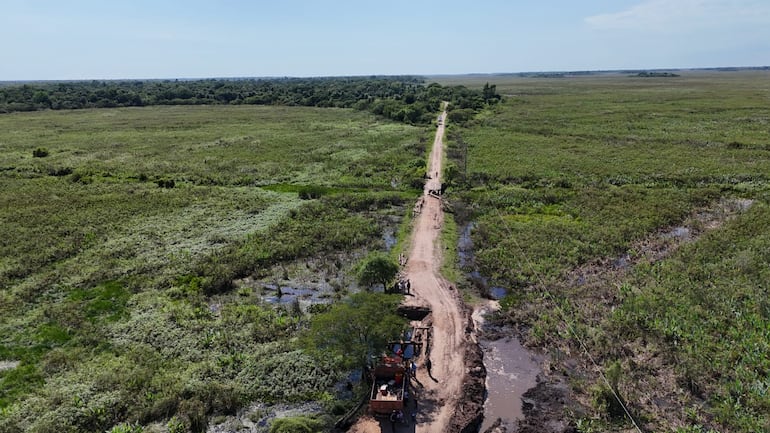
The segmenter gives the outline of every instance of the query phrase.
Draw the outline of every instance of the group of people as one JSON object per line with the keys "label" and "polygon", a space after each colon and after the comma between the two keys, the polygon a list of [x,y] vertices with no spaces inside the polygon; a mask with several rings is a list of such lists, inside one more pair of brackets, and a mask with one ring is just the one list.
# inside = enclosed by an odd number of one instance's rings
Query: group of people
{"label": "group of people", "polygon": [[409,279],[403,279],[403,278],[398,280],[396,284],[397,293],[410,294],[411,287],[411,283]]}

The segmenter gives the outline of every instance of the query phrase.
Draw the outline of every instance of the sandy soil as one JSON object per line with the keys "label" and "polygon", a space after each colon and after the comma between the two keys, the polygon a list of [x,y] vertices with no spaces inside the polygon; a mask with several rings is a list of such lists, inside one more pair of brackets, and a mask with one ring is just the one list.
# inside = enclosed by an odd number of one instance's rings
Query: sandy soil
{"label": "sandy soil", "polygon": [[[483,412],[483,384],[485,373],[481,358],[481,351],[473,338],[473,323],[467,310],[455,289],[439,275],[441,262],[440,251],[437,244],[443,221],[442,200],[428,192],[441,189],[440,175],[442,168],[444,127],[446,116],[446,110],[441,116],[431,154],[428,179],[422,198],[421,212],[417,214],[411,240],[411,249],[405,269],[406,276],[411,282],[411,296],[406,297],[405,304],[416,306],[428,306],[432,312],[420,326],[431,326],[430,339],[427,350],[416,359],[418,366],[415,396],[419,404],[415,423],[396,427],[395,432],[434,432],[439,433],[471,431]],[[390,422],[381,422],[365,415],[348,431],[362,433],[391,432]],[[432,362],[431,375],[425,366],[428,357]]]}

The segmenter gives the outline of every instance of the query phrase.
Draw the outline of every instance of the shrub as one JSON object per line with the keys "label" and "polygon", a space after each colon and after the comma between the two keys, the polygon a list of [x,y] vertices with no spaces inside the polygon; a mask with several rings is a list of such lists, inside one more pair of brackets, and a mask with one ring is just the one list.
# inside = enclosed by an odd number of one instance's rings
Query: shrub
{"label": "shrub", "polygon": [[323,431],[323,424],[319,421],[315,419],[303,416],[295,416],[297,417],[279,418],[272,422],[270,429],[270,433],[315,433]]}
{"label": "shrub", "polygon": [[69,167],[51,167],[48,169],[48,173],[50,176],[59,177],[67,176],[73,172],[73,169]]}
{"label": "shrub", "polygon": [[327,192],[326,188],[319,186],[312,185],[308,186],[303,186],[298,189],[298,197],[304,200],[315,199],[319,198]]}
{"label": "shrub", "polygon": [[44,148],[39,147],[34,150],[33,151],[33,157],[40,158],[46,157],[49,155],[49,151],[45,148]]}
{"label": "shrub", "polygon": [[143,427],[139,425],[125,424],[120,424],[115,426],[106,432],[109,433],[143,433],[144,431]]}
{"label": "shrub", "polygon": [[179,413],[184,421],[190,432],[197,433],[204,431],[206,427],[207,421],[206,413],[204,404],[198,399],[183,400],[179,406]]}
{"label": "shrub", "polygon": [[185,433],[186,429],[185,428],[185,424],[176,416],[171,418],[168,422],[166,426],[169,432],[170,433]]}
{"label": "shrub", "polygon": [[602,385],[597,385],[592,391],[595,406],[601,410],[603,414],[609,418],[614,420],[623,418],[625,414],[623,406],[611,389]]}
{"label": "shrub", "polygon": [[176,185],[174,180],[170,179],[160,179],[156,181],[157,185],[162,188],[171,189],[175,187]]}

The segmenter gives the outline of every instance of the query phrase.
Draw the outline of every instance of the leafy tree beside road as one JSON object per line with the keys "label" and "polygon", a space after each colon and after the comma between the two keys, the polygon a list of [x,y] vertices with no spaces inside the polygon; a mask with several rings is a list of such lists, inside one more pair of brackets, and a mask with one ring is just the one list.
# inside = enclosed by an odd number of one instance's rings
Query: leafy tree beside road
{"label": "leafy tree beside road", "polygon": [[398,267],[397,263],[384,254],[376,252],[369,255],[361,262],[358,274],[359,285],[370,287],[376,284],[382,284],[387,293],[388,288],[398,272]]}
{"label": "leafy tree beside road", "polygon": [[318,356],[332,357],[346,368],[360,368],[364,371],[370,356],[379,354],[391,340],[401,335],[406,326],[406,319],[396,314],[396,308],[401,298],[397,295],[364,292],[353,295],[345,301],[332,305],[327,311],[314,315],[304,338],[305,346]]}

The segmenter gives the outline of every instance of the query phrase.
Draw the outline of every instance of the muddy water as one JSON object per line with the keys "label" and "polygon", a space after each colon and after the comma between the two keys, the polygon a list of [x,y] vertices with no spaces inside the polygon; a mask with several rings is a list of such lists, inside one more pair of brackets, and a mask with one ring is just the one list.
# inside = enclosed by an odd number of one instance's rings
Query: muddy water
{"label": "muddy water", "polygon": [[[522,397],[525,392],[536,385],[536,379],[541,370],[534,358],[534,354],[521,345],[510,331],[511,336],[493,341],[481,339],[479,343],[484,353],[484,362],[487,373],[486,384],[487,392],[484,410],[484,419],[480,431],[485,432],[499,417],[508,431],[513,431],[516,421],[523,418]],[[470,223],[462,229],[458,243],[458,253],[461,268],[465,270],[469,279],[480,288],[487,291],[492,299],[499,300],[509,293],[507,288],[490,286],[487,279],[476,270],[474,263],[474,254],[471,233],[476,224]],[[477,329],[484,327],[484,314],[499,308],[499,303],[493,301],[475,311],[474,318]]]}
{"label": "muddy water", "polygon": [[540,372],[540,368],[534,361],[530,352],[520,344],[516,338],[511,337],[493,341],[480,341],[484,352],[484,361],[487,371],[487,395],[481,432],[485,432],[499,417],[503,421],[502,425],[507,427],[511,432],[517,420],[523,418],[522,403],[522,397],[525,392],[536,385],[536,377]]}

